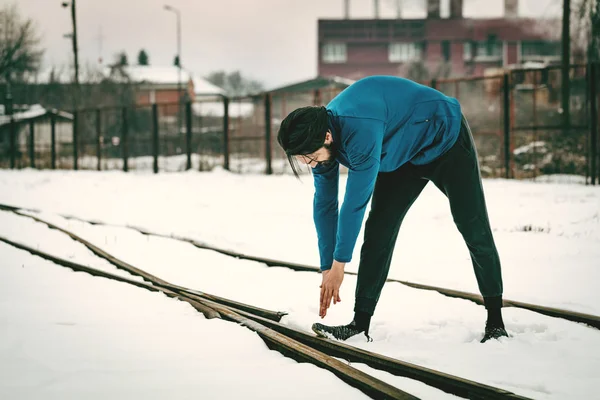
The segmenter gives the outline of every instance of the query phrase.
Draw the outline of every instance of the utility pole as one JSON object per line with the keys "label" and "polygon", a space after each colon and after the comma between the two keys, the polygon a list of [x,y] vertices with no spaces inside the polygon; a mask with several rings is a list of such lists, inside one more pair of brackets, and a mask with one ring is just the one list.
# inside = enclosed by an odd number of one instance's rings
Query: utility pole
{"label": "utility pole", "polygon": [[561,76],[562,88],[562,100],[563,120],[564,132],[566,133],[570,125],[570,83],[569,79],[570,65],[570,0],[563,0],[562,40],[562,72]]}
{"label": "utility pole", "polygon": [[71,13],[73,29],[73,48],[75,67],[75,82],[78,90],[79,88],[79,70],[78,51],[77,32],[76,9],[76,0],[71,0]]}
{"label": "utility pole", "polygon": [[71,2],[62,2],[62,7],[66,8],[70,6],[71,11],[72,27],[73,30],[71,35],[74,60],[75,73],[74,78],[76,93],[76,98],[74,102],[76,104],[78,104],[79,98],[79,70],[78,51],[77,32],[76,9],[76,0],[71,0]]}

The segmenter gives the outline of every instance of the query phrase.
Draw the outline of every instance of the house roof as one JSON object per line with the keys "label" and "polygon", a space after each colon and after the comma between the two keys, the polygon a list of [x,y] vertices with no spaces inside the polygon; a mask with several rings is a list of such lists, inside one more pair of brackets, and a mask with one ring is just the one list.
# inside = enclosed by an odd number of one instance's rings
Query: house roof
{"label": "house roof", "polygon": [[[30,106],[27,110],[20,112],[14,113],[12,116],[17,123],[28,122],[32,120],[36,120],[48,115],[52,114],[56,116],[58,120],[73,120],[72,114],[52,109],[47,109],[42,106],[38,104]],[[7,115],[0,115],[0,126],[6,125],[10,123],[11,117]]]}
{"label": "house roof", "polygon": [[[117,68],[107,68],[105,73],[107,77],[111,77],[116,80],[123,79],[129,79],[134,82],[138,83],[157,84],[155,85],[168,86],[177,85],[179,78],[179,68],[175,66],[145,66],[136,65],[132,66],[124,66]],[[181,81],[186,82],[193,81],[195,95],[225,95],[225,90],[213,84],[183,68],[181,70]],[[120,70],[125,76],[119,74]]]}
{"label": "house roof", "polygon": [[296,91],[300,92],[324,88],[346,88],[355,82],[354,80],[337,76],[317,76],[317,77],[279,87],[269,90],[269,93],[290,92]]}

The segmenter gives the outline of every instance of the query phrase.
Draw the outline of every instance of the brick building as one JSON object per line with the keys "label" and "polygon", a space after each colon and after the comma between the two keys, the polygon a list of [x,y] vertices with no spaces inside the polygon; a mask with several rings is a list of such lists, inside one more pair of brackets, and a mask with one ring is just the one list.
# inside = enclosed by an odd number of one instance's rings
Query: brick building
{"label": "brick building", "polygon": [[[194,101],[208,96],[218,97],[225,94],[224,90],[199,77],[195,76],[183,68],[180,75],[177,67],[173,66],[119,66],[108,68],[105,72],[107,78],[122,82],[129,82],[135,85],[136,106],[149,106],[155,103],[160,104],[170,104],[172,107],[160,107],[159,114],[172,116],[177,115],[177,104],[180,97],[183,101],[187,100]],[[181,78],[181,95],[178,94],[179,84]]]}
{"label": "brick building", "polygon": [[318,21],[318,76],[340,76],[352,79],[378,74],[406,76],[414,80],[454,76],[483,75],[487,69],[495,69],[528,62],[540,62],[546,64],[560,62],[560,21],[518,17],[518,0],[504,0],[505,17],[483,19],[463,18],[463,0],[450,0],[450,16],[443,19],[440,14],[440,0],[425,0],[427,5],[427,17],[423,19],[322,19]]}

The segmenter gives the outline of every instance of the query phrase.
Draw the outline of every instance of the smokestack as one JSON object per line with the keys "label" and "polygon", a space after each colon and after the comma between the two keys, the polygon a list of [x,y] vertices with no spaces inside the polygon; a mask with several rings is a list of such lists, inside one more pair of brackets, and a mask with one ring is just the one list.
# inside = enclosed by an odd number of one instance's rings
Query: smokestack
{"label": "smokestack", "polygon": [[518,16],[518,0],[504,0],[504,10],[505,18],[517,18]]}
{"label": "smokestack", "polygon": [[349,12],[350,14],[350,0],[344,0],[344,15],[345,19],[349,19],[350,17]]}
{"label": "smokestack", "polygon": [[379,0],[374,0],[374,15],[375,19],[379,19],[380,15],[379,8]]}
{"label": "smokestack", "polygon": [[463,0],[450,0],[450,18],[463,18]]}
{"label": "smokestack", "polygon": [[434,18],[439,19],[440,17],[440,0],[427,0],[427,18]]}
{"label": "smokestack", "polygon": [[396,0],[397,15],[397,19],[401,19],[402,17],[402,0]]}

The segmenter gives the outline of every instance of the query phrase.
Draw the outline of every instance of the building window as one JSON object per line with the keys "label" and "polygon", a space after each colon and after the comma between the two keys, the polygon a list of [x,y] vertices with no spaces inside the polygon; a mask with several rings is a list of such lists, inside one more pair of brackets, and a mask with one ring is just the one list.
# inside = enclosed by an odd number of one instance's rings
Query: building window
{"label": "building window", "polygon": [[347,60],[347,49],[345,43],[325,43],[322,48],[322,61],[325,63],[345,63]]}
{"label": "building window", "polygon": [[451,45],[449,41],[443,41],[442,44],[442,52],[444,60],[445,62],[450,61],[451,57]]}
{"label": "building window", "polygon": [[488,35],[488,39],[485,41],[475,42],[475,61],[501,61],[503,58],[503,43],[497,39],[496,35]]}
{"label": "building window", "polygon": [[389,46],[389,62],[407,62],[418,61],[422,59],[422,50],[423,46],[419,43],[391,43]]}
{"label": "building window", "polygon": [[521,58],[526,61],[545,60],[560,60],[561,56],[561,49],[560,42],[529,41],[523,41],[521,44]]}

